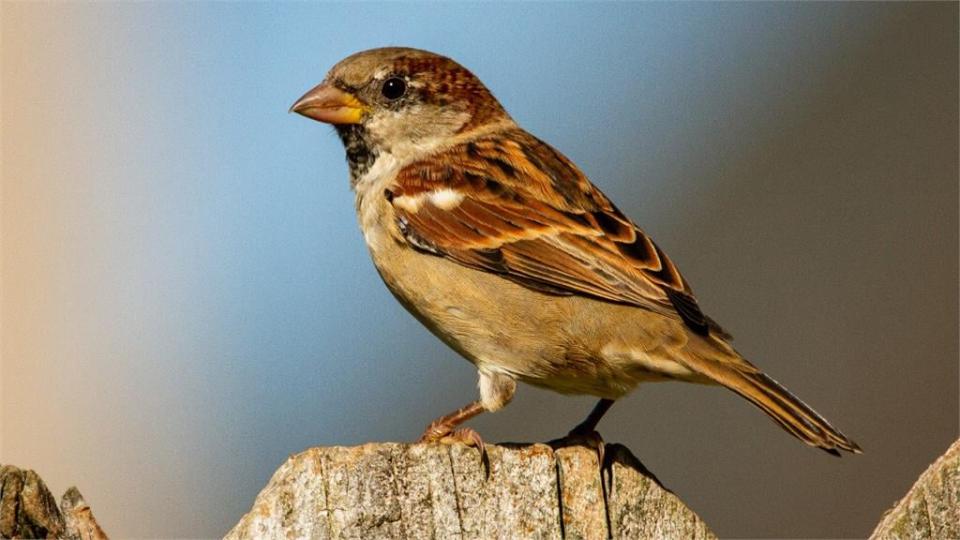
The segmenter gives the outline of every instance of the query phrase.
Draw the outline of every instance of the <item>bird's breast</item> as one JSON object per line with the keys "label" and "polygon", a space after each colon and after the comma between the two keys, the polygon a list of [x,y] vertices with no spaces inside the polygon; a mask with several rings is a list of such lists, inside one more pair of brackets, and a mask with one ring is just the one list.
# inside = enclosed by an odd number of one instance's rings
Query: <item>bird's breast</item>
{"label": "bird's breast", "polygon": [[387,241],[392,237],[391,231],[396,229],[392,207],[386,197],[385,192],[401,167],[401,163],[389,153],[385,153],[378,158],[363,176],[359,178],[355,184],[356,196],[356,207],[359,225],[367,245],[376,262],[376,254],[385,246]]}
{"label": "bird's breast", "polygon": [[640,381],[684,376],[672,362],[664,367],[654,362],[671,355],[665,348],[681,347],[683,343],[671,343],[662,336],[675,334],[684,335],[679,322],[642,309],[614,304],[577,296],[551,296],[514,283],[497,275],[473,269],[442,257],[416,250],[406,242],[397,225],[393,205],[385,194],[403,163],[382,154],[357,184],[356,206],[359,224],[373,261],[384,283],[405,308],[438,337],[466,358],[483,369],[491,369],[525,381],[563,392],[586,393],[606,397],[622,395]]}

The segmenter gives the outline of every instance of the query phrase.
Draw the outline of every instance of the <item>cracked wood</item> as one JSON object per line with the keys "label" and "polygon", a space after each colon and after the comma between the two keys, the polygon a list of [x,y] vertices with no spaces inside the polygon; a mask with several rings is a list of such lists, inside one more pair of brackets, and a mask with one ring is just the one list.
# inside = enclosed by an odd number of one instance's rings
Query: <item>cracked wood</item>
{"label": "cracked wood", "polygon": [[714,538],[704,523],[674,495],[666,489],[621,445],[607,445],[608,466],[602,479],[595,451],[578,446],[555,450],[545,445],[488,445],[490,476],[486,479],[477,450],[462,446],[384,443],[350,447],[314,448],[288,458],[257,498],[251,511],[226,535],[230,539],[257,538],[550,538]]}

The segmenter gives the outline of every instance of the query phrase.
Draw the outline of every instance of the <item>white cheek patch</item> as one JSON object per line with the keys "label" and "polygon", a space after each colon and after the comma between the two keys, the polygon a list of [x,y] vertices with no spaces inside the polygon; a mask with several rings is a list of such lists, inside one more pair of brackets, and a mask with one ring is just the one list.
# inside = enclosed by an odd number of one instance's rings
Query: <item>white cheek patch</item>
{"label": "white cheek patch", "polygon": [[447,188],[442,189],[431,192],[429,196],[431,203],[444,210],[449,210],[459,205],[465,196],[458,191]]}

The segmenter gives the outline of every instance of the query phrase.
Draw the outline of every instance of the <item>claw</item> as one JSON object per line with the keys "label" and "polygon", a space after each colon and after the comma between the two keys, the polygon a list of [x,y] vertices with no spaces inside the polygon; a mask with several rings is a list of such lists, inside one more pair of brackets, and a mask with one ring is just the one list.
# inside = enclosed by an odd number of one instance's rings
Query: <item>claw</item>
{"label": "claw", "polygon": [[574,446],[584,446],[593,449],[596,453],[598,460],[599,474],[605,490],[608,494],[611,488],[612,474],[606,474],[608,480],[604,481],[604,472],[610,472],[609,464],[606,464],[605,443],[601,435],[595,430],[582,430],[575,428],[565,436],[559,439],[552,440],[547,443],[556,450],[562,448]]}
{"label": "claw", "polygon": [[485,475],[485,479],[489,479],[490,473],[490,468],[489,457],[486,450],[484,441],[478,432],[470,428],[462,428],[454,429],[448,424],[440,422],[433,422],[427,428],[418,440],[417,443],[437,443],[449,445],[460,443],[479,449],[482,464],[484,468]]}
{"label": "claw", "polygon": [[459,428],[442,437],[439,442],[446,444],[451,444],[460,442],[473,447],[478,448],[481,452],[485,452],[485,445],[480,435],[474,430],[470,428]]}
{"label": "claw", "polygon": [[440,442],[444,444],[453,444],[459,442],[478,449],[480,453],[481,461],[484,468],[485,475],[485,479],[489,479],[490,473],[490,468],[489,457],[485,447],[485,444],[478,432],[470,428],[459,428],[448,435],[440,439]]}
{"label": "claw", "polygon": [[598,458],[598,463],[602,469],[605,462],[605,443],[600,433],[594,430],[591,430],[587,432],[578,432],[575,430],[568,434],[568,437],[582,442],[585,446],[592,448],[596,451]]}

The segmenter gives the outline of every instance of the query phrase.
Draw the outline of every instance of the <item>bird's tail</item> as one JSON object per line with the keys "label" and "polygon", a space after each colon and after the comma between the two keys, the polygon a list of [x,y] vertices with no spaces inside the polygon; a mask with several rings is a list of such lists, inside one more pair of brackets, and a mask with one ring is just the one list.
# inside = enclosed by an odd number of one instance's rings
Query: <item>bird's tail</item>
{"label": "bird's tail", "polygon": [[686,358],[689,367],[741,395],[765,412],[785,430],[807,444],[820,448],[831,454],[840,456],[839,449],[858,454],[863,453],[858,445],[835,428],[824,418],[776,381],[745,360],[724,343],[725,347],[735,357],[718,361],[697,355]]}

